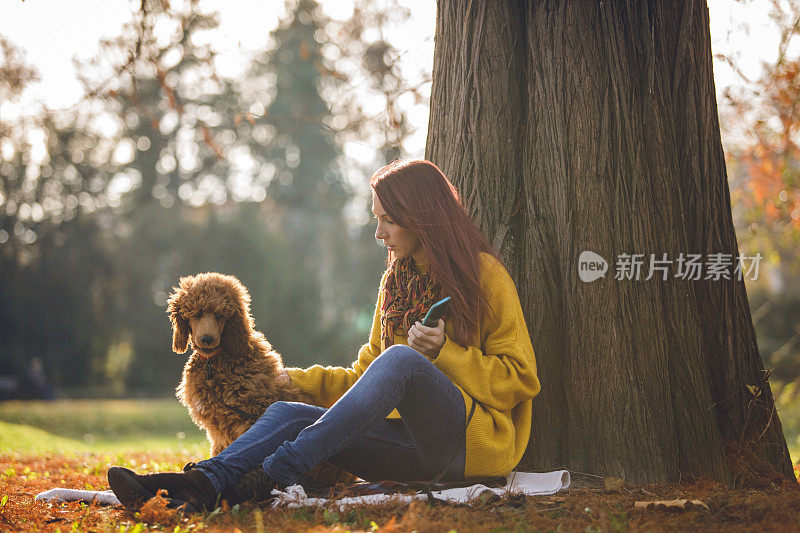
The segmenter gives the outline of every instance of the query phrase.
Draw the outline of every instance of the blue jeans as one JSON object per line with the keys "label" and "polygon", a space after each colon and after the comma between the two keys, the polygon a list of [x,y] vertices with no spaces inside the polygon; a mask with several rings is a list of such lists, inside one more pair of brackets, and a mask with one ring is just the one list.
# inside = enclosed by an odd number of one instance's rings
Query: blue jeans
{"label": "blue jeans", "polygon": [[[319,463],[328,462],[366,480],[425,481],[448,469],[442,480],[463,480],[465,455],[465,403],[460,390],[423,355],[406,345],[393,345],[378,356],[348,391],[329,409],[296,402],[276,402],[244,433],[217,456],[197,463],[197,467],[208,476],[219,493],[236,482],[239,477],[260,464],[269,477],[282,486],[294,484]],[[396,407],[403,420],[384,418]]]}

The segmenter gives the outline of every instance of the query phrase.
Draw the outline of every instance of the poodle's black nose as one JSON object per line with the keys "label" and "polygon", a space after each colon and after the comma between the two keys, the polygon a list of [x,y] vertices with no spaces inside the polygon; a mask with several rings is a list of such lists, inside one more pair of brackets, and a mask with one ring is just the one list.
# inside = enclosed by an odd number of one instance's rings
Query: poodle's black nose
{"label": "poodle's black nose", "polygon": [[200,339],[201,343],[205,345],[211,345],[214,339],[213,336],[209,335],[203,335]]}

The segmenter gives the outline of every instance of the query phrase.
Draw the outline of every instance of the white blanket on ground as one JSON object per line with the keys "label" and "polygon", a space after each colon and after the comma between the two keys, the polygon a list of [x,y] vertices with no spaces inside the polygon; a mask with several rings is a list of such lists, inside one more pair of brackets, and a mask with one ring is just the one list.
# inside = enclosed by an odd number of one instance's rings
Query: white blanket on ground
{"label": "white blanket on ground", "polygon": [[[570,484],[570,473],[566,470],[559,470],[551,472],[539,473],[513,472],[507,477],[507,484],[500,488],[490,488],[480,484],[459,488],[448,489],[431,493],[435,498],[454,503],[466,503],[479,497],[487,491],[499,496],[508,493],[523,494],[531,496],[538,495],[550,495],[568,488]],[[271,493],[277,497],[273,502],[273,506],[301,507],[306,506],[320,506],[330,502],[324,498],[309,498],[300,484],[288,487],[285,491],[275,490]],[[427,499],[427,494],[419,493],[415,495],[395,494],[377,494],[342,498],[335,501],[341,512],[350,506],[362,504],[380,504],[385,502],[408,503],[415,499]]]}
{"label": "white blanket on ground", "polygon": [[88,503],[95,502],[111,505],[122,505],[112,490],[98,491],[83,490],[64,488],[55,488],[40,493],[35,496],[35,501],[83,501]]}
{"label": "white blanket on ground", "polygon": [[[434,497],[453,503],[466,503],[488,491],[500,496],[508,492],[529,495],[549,495],[568,488],[570,484],[570,473],[564,469],[550,472],[538,473],[512,472],[507,478],[506,486],[499,488],[490,488],[479,484],[467,487],[448,489],[432,493]],[[54,488],[36,495],[35,500],[52,501],[76,501],[95,502],[111,505],[122,505],[111,490],[101,491],[93,491],[63,488]],[[274,490],[272,494],[276,496],[272,506],[285,505],[289,507],[319,506],[330,502],[324,498],[308,498],[301,485],[292,485],[284,491]],[[378,504],[390,501],[410,503],[414,499],[424,499],[428,497],[424,494],[410,495],[393,494],[375,494],[362,496],[341,498],[335,501],[341,510],[349,506],[360,504]]]}

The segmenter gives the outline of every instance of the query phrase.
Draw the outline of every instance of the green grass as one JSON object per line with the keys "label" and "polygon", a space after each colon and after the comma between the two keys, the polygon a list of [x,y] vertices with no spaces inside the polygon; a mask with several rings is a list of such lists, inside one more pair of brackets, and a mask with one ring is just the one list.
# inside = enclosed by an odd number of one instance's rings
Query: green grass
{"label": "green grass", "polygon": [[[208,457],[209,450],[205,434],[194,425],[185,408],[173,399],[155,400],[91,400],[19,401],[0,402],[0,453],[35,453],[39,452],[62,453],[87,452],[178,452],[187,451],[197,458]],[[793,389],[796,384],[791,384],[776,395],[776,404],[792,459],[795,464],[800,458],[800,402],[796,401],[800,394]],[[773,386],[773,390],[780,390],[780,386]]]}
{"label": "green grass", "polygon": [[20,452],[21,453],[54,452],[60,453],[81,451],[82,443],[76,440],[56,436],[41,429],[24,425],[8,423],[0,421],[0,453]]}
{"label": "green grass", "polygon": [[0,453],[29,453],[46,452],[57,453],[135,451],[180,452],[186,450],[199,457],[208,456],[209,450],[204,434],[192,422],[185,408],[175,400],[59,400],[51,402],[36,401],[26,402],[16,401],[0,403]]}

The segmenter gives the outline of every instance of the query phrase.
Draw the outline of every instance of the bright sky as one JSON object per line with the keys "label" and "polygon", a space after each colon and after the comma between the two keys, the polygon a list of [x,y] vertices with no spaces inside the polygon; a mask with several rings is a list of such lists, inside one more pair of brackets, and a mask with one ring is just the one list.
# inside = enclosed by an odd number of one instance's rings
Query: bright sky
{"label": "bright sky", "polygon": [[[24,96],[23,105],[32,111],[36,102],[41,101],[51,108],[69,107],[81,97],[83,89],[76,78],[72,58],[86,59],[97,55],[99,39],[116,35],[139,3],[120,0],[3,0],[0,22],[0,33],[26,51],[28,61],[39,70],[41,81],[31,87]],[[738,65],[751,80],[759,77],[761,61],[777,56],[778,35],[768,18],[768,1],[752,0],[744,3],[733,0],[709,0],[713,53],[741,53]],[[203,0],[202,7],[220,11],[221,25],[213,42],[224,59],[219,66],[223,74],[234,75],[243,68],[247,52],[264,49],[267,37],[285,11],[279,0]],[[435,19],[435,2],[431,0],[399,0],[411,9],[412,19],[402,26],[394,25],[384,28],[388,37],[403,54],[400,67],[414,79],[419,71],[432,69]],[[405,146],[411,156],[421,156],[424,151],[428,114],[424,105],[408,110],[410,121],[419,129]],[[718,95],[726,86],[742,84],[727,64],[715,59],[714,66]],[[345,18],[353,12],[351,0],[320,0],[325,12],[333,18]],[[0,109],[0,116],[8,117],[8,110]],[[749,32],[743,29],[743,24],[749,24]]]}

